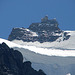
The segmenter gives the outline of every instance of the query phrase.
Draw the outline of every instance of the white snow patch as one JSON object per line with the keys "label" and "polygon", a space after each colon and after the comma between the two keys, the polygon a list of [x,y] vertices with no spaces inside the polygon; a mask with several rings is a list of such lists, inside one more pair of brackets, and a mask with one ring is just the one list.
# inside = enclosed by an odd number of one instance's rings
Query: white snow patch
{"label": "white snow patch", "polygon": [[67,74],[65,75],[72,75],[69,73]]}
{"label": "white snow patch", "polygon": [[33,36],[37,36],[39,35],[35,32],[31,32]]}
{"label": "white snow patch", "polygon": [[25,30],[30,31],[29,29],[25,29]]}
{"label": "white snow patch", "polygon": [[38,36],[38,34],[37,33],[32,31],[28,29],[24,29],[27,31],[32,33],[31,37],[32,36]]}

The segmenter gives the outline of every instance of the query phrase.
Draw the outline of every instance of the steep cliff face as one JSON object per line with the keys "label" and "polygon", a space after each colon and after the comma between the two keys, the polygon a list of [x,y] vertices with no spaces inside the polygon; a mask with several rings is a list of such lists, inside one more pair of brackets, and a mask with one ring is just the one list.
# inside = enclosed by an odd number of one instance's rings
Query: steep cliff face
{"label": "steep cliff face", "polygon": [[19,51],[15,50],[14,50],[10,48],[4,43],[0,44],[0,75],[47,75],[45,74],[44,73],[42,70],[37,71],[32,68],[31,66],[31,62],[29,61],[27,61],[23,63],[23,57],[21,53]]}
{"label": "steep cliff face", "polygon": [[15,39],[24,41],[25,42],[33,42],[37,41],[42,43],[45,42],[52,42],[56,40],[57,39],[62,36],[62,30],[60,30],[58,26],[58,21],[57,23],[56,19],[47,20],[49,19],[45,17],[47,16],[45,16],[41,22],[42,23],[33,23],[27,28],[13,28],[11,33],[8,38],[8,40],[12,41],[13,40]]}

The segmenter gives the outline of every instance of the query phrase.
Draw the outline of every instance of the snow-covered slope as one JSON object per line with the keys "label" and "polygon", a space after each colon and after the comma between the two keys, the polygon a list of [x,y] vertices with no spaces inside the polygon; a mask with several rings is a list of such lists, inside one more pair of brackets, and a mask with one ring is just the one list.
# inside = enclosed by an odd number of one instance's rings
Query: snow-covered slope
{"label": "snow-covered slope", "polygon": [[[36,69],[37,70],[41,69],[48,75],[75,75],[75,39],[74,41],[75,35],[75,31],[68,31],[71,36],[68,40],[64,41],[57,42],[61,39],[63,38],[56,39],[58,40],[52,43],[47,42],[43,43],[36,42],[32,43],[33,42],[28,43],[24,42],[20,40],[20,41],[15,40],[12,42],[11,42],[7,40],[1,39],[0,37],[0,43],[5,42],[8,46],[20,51],[23,55],[24,59],[24,61],[31,61],[32,63],[32,67]],[[13,43],[14,42],[16,43]]]}
{"label": "snow-covered slope", "polygon": [[34,46],[22,45],[17,44],[6,40],[0,38],[0,43],[4,42],[10,47],[15,47],[27,49],[33,52],[38,53],[43,55],[54,56],[60,56],[64,57],[69,56],[75,56],[75,50],[68,50],[64,49],[66,50],[52,48],[43,48]]}

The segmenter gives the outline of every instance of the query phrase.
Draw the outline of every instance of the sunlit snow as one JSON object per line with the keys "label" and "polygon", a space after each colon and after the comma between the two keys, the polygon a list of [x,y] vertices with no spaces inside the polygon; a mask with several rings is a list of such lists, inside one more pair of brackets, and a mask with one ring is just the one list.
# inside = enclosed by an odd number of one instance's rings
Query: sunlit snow
{"label": "sunlit snow", "polygon": [[[58,42],[56,41],[52,43],[46,42],[46,43],[39,43],[39,42],[36,42],[32,44],[31,42],[30,44],[24,43],[22,41],[17,41],[18,40],[14,41],[15,43],[13,43],[7,40],[5,40],[0,38],[0,43],[5,42],[9,47],[19,47],[19,48],[24,48],[39,54],[38,53],[43,55],[48,55],[48,56],[62,56],[62,57],[66,57],[66,56],[75,56],[75,40],[74,39],[75,37],[74,36],[75,36],[74,31],[70,31],[71,37],[69,40]],[[18,44],[18,43],[20,43]],[[17,44],[16,44],[17,43]],[[68,50],[67,50],[68,49]]]}

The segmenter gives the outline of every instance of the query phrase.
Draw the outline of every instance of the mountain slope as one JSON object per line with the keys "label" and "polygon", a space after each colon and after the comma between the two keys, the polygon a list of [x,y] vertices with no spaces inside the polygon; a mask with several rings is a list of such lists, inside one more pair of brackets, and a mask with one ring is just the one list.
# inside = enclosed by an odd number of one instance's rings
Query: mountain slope
{"label": "mountain slope", "polygon": [[70,74],[74,75],[75,73],[74,68],[75,70],[75,51],[73,50],[62,50],[54,49],[56,50],[48,49],[46,47],[46,49],[33,46],[29,46],[25,45],[24,46],[16,44],[6,40],[0,38],[0,43],[4,42],[8,44],[9,46],[14,48],[15,49],[19,50],[23,55],[24,60],[22,61],[31,61],[32,63],[32,67],[36,69],[37,70],[41,69],[48,75],[63,75]]}
{"label": "mountain slope", "polygon": [[53,48],[43,48],[34,46],[24,45],[19,45],[15,43],[13,43],[11,42],[0,38],[0,43],[4,42],[10,47],[15,47],[27,49],[33,52],[38,53],[43,55],[54,56],[63,56],[61,57],[70,56],[75,56],[75,50],[65,50],[67,49],[64,50],[60,48],[59,49]]}
{"label": "mountain slope", "polygon": [[68,40],[64,40],[63,42],[63,37],[58,38],[56,41],[52,42],[47,42],[41,43],[37,41],[33,42],[25,42],[21,40],[16,40],[16,39],[12,41],[12,42],[22,45],[26,45],[39,47],[51,49],[52,47],[52,49],[56,49],[69,50],[75,50],[75,31],[63,31],[68,33],[66,34],[71,36],[70,37]]}
{"label": "mountain slope", "polygon": [[0,75],[46,75],[45,72],[44,74],[42,70],[37,71],[32,68],[31,66],[31,62],[29,61],[23,62],[23,58],[22,54],[18,51],[13,49],[14,48],[9,48],[5,43],[1,43],[3,44],[0,44]]}

